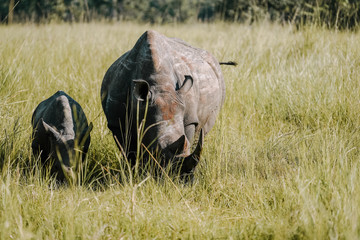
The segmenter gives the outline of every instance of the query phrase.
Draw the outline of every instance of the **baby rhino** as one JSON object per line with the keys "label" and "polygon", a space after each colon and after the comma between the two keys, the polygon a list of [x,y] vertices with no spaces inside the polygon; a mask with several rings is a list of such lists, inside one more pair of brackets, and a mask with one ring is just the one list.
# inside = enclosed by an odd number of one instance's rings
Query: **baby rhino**
{"label": "baby rhino", "polygon": [[32,125],[33,129],[32,138],[32,148],[34,155],[40,154],[43,165],[50,159],[54,160],[51,170],[51,174],[56,174],[59,181],[63,181],[67,178],[74,179],[75,175],[72,168],[80,155],[84,158],[88,150],[90,142],[90,133],[93,127],[92,123],[88,124],[87,119],[80,105],[72,98],[63,91],[58,91],[49,98],[41,102],[34,111],[32,118]]}

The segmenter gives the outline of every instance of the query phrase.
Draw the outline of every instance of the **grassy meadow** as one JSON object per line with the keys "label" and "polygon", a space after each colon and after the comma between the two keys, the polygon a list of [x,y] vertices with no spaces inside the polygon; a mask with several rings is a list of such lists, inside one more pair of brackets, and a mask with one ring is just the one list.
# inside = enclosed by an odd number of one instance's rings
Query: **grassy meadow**
{"label": "grassy meadow", "polygon": [[[0,26],[0,200],[0,239],[239,239],[360,239],[360,33],[335,31],[312,27],[297,30],[292,27],[265,23],[251,26],[245,25],[207,24],[155,26],[126,23],[112,24],[24,25]],[[128,171],[121,167],[122,157],[114,142],[101,107],[100,88],[103,76],[110,65],[121,55],[132,47],[140,35],[147,29],[154,29],[168,36],[181,38],[194,46],[208,50],[220,61],[237,60],[238,67],[222,66],[226,87],[226,100],[215,126],[206,137],[200,165],[196,168],[194,184],[185,185],[165,179],[159,182],[150,177],[130,178],[120,184],[118,175],[128,175]],[[54,94],[58,90],[63,90],[80,103],[89,119],[94,125],[89,153],[81,173],[82,183],[58,187],[52,178],[42,176],[37,159],[31,154],[31,118],[33,110],[43,100]]]}

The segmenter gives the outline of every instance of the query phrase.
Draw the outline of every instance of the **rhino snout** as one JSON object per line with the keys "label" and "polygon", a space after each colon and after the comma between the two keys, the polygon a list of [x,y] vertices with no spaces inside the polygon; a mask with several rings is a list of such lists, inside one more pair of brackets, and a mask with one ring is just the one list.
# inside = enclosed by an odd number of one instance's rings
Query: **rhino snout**
{"label": "rhino snout", "polygon": [[[162,139],[164,141],[159,141],[160,145],[166,155],[169,155],[170,158],[179,155],[189,155],[190,153],[190,145],[189,141],[185,135],[183,135],[174,141]],[[167,147],[162,147],[165,145]],[[170,141],[170,145],[169,143]]]}

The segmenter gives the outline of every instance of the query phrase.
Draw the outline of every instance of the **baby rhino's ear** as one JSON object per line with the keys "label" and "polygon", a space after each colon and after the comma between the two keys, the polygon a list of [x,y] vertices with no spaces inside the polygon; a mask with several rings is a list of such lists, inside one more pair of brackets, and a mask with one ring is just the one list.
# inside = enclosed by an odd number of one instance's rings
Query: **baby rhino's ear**
{"label": "baby rhino's ear", "polygon": [[60,133],[55,129],[49,125],[44,121],[43,120],[42,118],[41,120],[41,124],[43,127],[46,133],[55,138],[55,139],[59,139],[60,137]]}

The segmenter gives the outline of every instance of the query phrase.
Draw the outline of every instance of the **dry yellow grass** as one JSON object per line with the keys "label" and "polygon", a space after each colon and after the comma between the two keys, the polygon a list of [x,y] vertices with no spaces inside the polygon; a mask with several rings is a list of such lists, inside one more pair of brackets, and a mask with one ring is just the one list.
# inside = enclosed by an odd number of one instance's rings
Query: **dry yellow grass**
{"label": "dry yellow grass", "polygon": [[[99,24],[51,25],[40,26],[28,25],[0,26],[0,57],[0,159],[1,163],[0,192],[0,239],[117,239],[121,238],[194,239],[222,238],[267,239],[319,239],[336,238],[359,239],[360,190],[359,155],[360,99],[359,95],[360,33],[338,32],[309,27],[298,31],[290,27],[264,23],[255,26],[214,24],[155,26],[124,23],[111,25]],[[126,175],[128,171],[119,169],[121,158],[106,124],[100,101],[100,88],[102,79],[107,69],[119,56],[132,47],[139,36],[150,27],[168,36],[181,38],[193,45],[211,51],[219,61],[236,60],[239,64],[237,68],[222,66],[227,88],[226,101],[215,126],[205,140],[203,156],[193,185],[172,184],[168,179],[158,182],[151,178],[129,180],[119,184],[115,173]],[[37,104],[60,89],[74,97],[82,106],[90,121],[94,123],[91,146],[84,172],[85,183],[74,186],[57,188],[51,179],[40,177],[37,161],[31,154],[30,142],[32,113]],[[96,182],[101,176],[102,182]]]}

